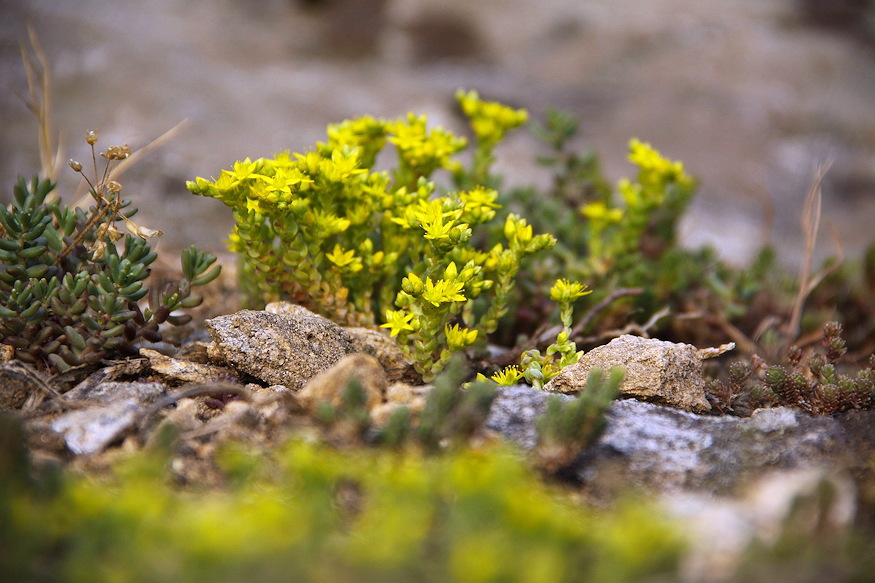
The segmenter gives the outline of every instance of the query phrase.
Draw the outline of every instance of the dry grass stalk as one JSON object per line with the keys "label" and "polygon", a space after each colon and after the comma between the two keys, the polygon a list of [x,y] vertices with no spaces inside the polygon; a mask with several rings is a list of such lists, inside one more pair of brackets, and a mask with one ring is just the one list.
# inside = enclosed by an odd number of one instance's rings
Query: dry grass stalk
{"label": "dry grass stalk", "polygon": [[46,55],[33,28],[28,26],[29,49],[23,42],[20,49],[26,76],[30,98],[27,106],[37,118],[39,126],[39,149],[41,165],[41,175],[50,180],[55,181],[57,169],[62,163],[62,147],[59,140],[58,148],[54,148],[53,141],[51,106],[52,83],[50,66]]}
{"label": "dry grass stalk", "polygon": [[801,223],[805,240],[805,253],[797,293],[786,330],[786,336],[788,345],[797,339],[799,332],[799,324],[806,299],[816,286],[827,276],[836,270],[844,260],[844,250],[838,237],[831,228],[831,233],[837,248],[837,261],[816,274],[811,274],[813,258],[820,224],[822,209],[822,182],[831,164],[826,164],[819,167],[816,171],[804,204],[801,219]]}

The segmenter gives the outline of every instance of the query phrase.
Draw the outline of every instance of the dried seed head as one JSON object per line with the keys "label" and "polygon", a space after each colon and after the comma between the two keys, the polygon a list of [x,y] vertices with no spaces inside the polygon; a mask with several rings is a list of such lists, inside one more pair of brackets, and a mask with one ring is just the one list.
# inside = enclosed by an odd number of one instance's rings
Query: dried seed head
{"label": "dried seed head", "polygon": [[114,194],[118,194],[122,190],[122,186],[119,182],[112,180],[107,183],[107,188],[110,192]]}
{"label": "dried seed head", "polygon": [[98,139],[98,134],[94,130],[90,130],[86,132],[86,142],[90,145],[92,145],[96,143]]}
{"label": "dried seed head", "polygon": [[83,167],[81,163],[75,160],[71,159],[70,158],[69,165],[75,172],[81,172]]}
{"label": "dried seed head", "polygon": [[101,153],[101,156],[110,160],[122,160],[130,156],[131,152],[130,148],[128,144],[124,144],[123,146],[113,145],[115,146],[109,146],[106,151]]}

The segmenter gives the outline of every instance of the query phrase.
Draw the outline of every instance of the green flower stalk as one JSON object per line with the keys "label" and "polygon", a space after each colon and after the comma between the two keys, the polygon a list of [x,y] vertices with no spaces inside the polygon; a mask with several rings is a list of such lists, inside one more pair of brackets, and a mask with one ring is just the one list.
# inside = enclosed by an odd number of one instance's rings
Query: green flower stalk
{"label": "green flower stalk", "polygon": [[[577,362],[584,352],[577,350],[576,343],[570,340],[571,330],[573,322],[573,303],[580,298],[591,293],[582,283],[560,279],[550,289],[550,298],[559,305],[562,328],[556,339],[543,354],[538,349],[532,349],[522,353],[519,366],[510,366],[493,374],[490,379],[498,384],[506,386],[514,385],[523,379],[535,388],[541,388],[563,368]],[[482,374],[478,380],[485,380]]]}
{"label": "green flower stalk", "polygon": [[612,270],[629,268],[648,247],[668,248],[675,244],[677,222],[690,201],[695,189],[695,182],[686,174],[682,163],[665,158],[649,144],[632,138],[629,145],[629,160],[639,168],[636,182],[624,179],[619,182],[618,190],[625,207],[617,207],[609,200],[595,200],[583,205],[579,211],[587,220],[588,231],[586,243],[589,254],[589,268],[594,275],[603,276]]}
{"label": "green flower stalk", "polygon": [[523,109],[513,109],[498,102],[481,100],[476,91],[464,91],[460,90],[456,96],[463,113],[469,118],[472,129],[476,137],[476,143],[470,175],[468,179],[477,184],[488,184],[490,180],[489,171],[494,161],[494,149],[504,138],[507,132],[523,125],[528,121],[528,112]]}

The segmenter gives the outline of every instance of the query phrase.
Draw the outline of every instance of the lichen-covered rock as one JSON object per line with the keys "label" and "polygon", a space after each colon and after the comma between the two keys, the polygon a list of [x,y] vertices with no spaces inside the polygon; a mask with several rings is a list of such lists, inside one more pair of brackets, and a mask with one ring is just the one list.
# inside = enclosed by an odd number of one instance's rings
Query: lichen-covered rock
{"label": "lichen-covered rock", "polygon": [[500,433],[506,438],[524,447],[531,449],[537,445],[538,439],[536,428],[536,419],[544,411],[549,394],[541,390],[534,389],[526,385],[519,385],[510,387],[498,387],[497,392],[485,424],[487,428]]}
{"label": "lichen-covered rock", "polygon": [[[861,450],[862,446],[849,447],[848,419],[857,419],[848,413],[840,419],[829,417],[813,417],[792,408],[759,409],[751,418],[699,415],[634,400],[613,401],[607,415],[607,426],[595,444],[580,453],[569,469],[590,491],[608,493],[616,491],[619,484],[642,487],[661,492],[682,490],[729,494],[736,492],[751,480],[770,470],[796,470],[844,463],[850,449]],[[549,394],[527,387],[519,386],[499,389],[486,422],[486,427],[529,449],[537,446],[536,420],[544,410]],[[875,412],[862,412],[872,422]]]}
{"label": "lichen-covered rock", "polygon": [[702,371],[702,353],[692,345],[680,344],[628,335],[624,335],[603,346],[597,347],[582,356],[578,362],[565,368],[545,386],[545,390],[566,393],[576,393],[584,389],[590,371],[596,367],[607,371],[614,367],[622,367],[625,371],[625,376],[619,390],[622,395],[658,404],[693,412],[705,412],[711,409],[704,392],[705,384]]}
{"label": "lichen-covered rock", "polygon": [[402,381],[408,383],[416,383],[421,382],[421,376],[415,371],[412,361],[404,354],[396,341],[380,331],[367,328],[355,327],[348,327],[344,329],[351,335],[353,351],[369,354],[376,357],[385,370],[387,378],[390,382]]}
{"label": "lichen-covered rock", "polygon": [[314,411],[321,403],[328,403],[335,407],[341,406],[346,388],[353,379],[358,380],[366,395],[366,403],[369,410],[381,403],[388,384],[382,367],[376,358],[367,354],[358,353],[347,355],[342,358],[330,368],[312,378],[303,388],[297,396],[300,402],[308,409]]}
{"label": "lichen-covered rock", "polygon": [[143,406],[134,399],[124,399],[111,402],[106,405],[87,409],[72,411],[60,416],[51,423],[51,429],[62,435],[69,450],[78,455],[98,453],[118,439],[128,430],[133,427]]}
{"label": "lichen-covered rock", "polygon": [[135,382],[105,381],[100,383],[90,384],[82,383],[63,395],[63,401],[72,401],[94,405],[102,405],[122,400],[129,399],[141,404],[150,404],[166,394],[167,388],[162,382]]}
{"label": "lichen-covered rock", "polygon": [[327,319],[299,306],[295,306],[281,314],[262,311],[243,310],[234,314],[206,320],[205,324],[214,340],[211,356],[269,384],[285,386],[293,390],[299,390],[313,377],[329,368],[347,354],[353,352],[350,336],[344,329]]}

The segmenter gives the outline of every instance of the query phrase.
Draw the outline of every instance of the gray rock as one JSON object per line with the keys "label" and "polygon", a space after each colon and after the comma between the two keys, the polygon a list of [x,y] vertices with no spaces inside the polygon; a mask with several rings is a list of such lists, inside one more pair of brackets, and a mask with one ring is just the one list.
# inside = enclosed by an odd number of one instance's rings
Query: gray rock
{"label": "gray rock", "polygon": [[680,344],[628,335],[624,335],[603,346],[597,347],[582,356],[576,364],[566,367],[545,386],[546,390],[564,393],[576,393],[584,389],[590,371],[596,367],[607,371],[614,367],[622,367],[625,371],[625,377],[619,390],[621,394],[661,405],[666,405],[693,412],[705,412],[711,409],[704,392],[705,383],[702,372],[702,357],[711,353],[702,353],[692,345]]}
{"label": "gray rock", "polygon": [[170,357],[151,349],[141,348],[139,352],[142,357],[148,359],[151,372],[171,384],[216,382],[225,379],[236,379],[236,374],[228,368],[210,364],[205,364],[190,360]]}
{"label": "gray rock", "polygon": [[70,412],[60,416],[52,422],[50,426],[52,430],[62,435],[69,450],[78,455],[98,453],[117,440],[128,430],[133,427],[143,406],[134,399],[123,399],[114,401],[104,406]]}
{"label": "gray rock", "polygon": [[[681,490],[729,493],[736,491],[749,480],[767,470],[804,469],[837,463],[847,452],[849,438],[842,424],[832,417],[812,417],[793,409],[781,408],[759,410],[750,418],[704,416],[630,399],[613,402],[609,410],[607,427],[596,443],[580,453],[568,471],[594,491],[613,492],[618,484],[643,487],[665,492]],[[486,423],[487,427],[526,448],[532,448],[537,444],[536,419],[543,411],[549,393],[522,386],[499,389]]]}
{"label": "gray rock", "polygon": [[[537,445],[538,439],[535,424],[537,418],[544,410],[549,393],[532,388],[526,385],[518,385],[511,387],[502,387],[498,389],[485,424],[487,428],[500,433],[505,437],[526,448],[532,448]],[[563,395],[560,397],[569,399],[573,397]]]}
{"label": "gray rock", "polygon": [[63,399],[69,401],[84,401],[94,405],[108,404],[119,400],[131,400],[137,403],[146,404],[151,403],[166,394],[167,387],[163,383],[155,382],[128,382],[107,381],[95,384],[82,383],[73,389],[64,394]]}
{"label": "gray rock", "polygon": [[578,477],[597,486],[601,483],[615,483],[617,479],[666,491],[678,489],[705,490],[712,493],[731,493],[767,470],[810,468],[834,462],[841,451],[845,433],[839,423],[831,417],[812,417],[791,409],[781,408],[759,410],[750,418],[702,416],[632,400],[616,401],[610,409],[608,426],[596,445],[579,460]]}
{"label": "gray rock", "polygon": [[77,455],[98,453],[117,440],[136,424],[138,418],[146,406],[166,394],[166,385],[154,382],[104,382],[97,384],[82,384],[64,395],[64,400],[73,402],[81,406],[90,404],[90,407],[76,410],[62,414],[51,422],[50,429],[62,436],[67,448]]}
{"label": "gray rock", "polygon": [[293,390],[300,390],[309,379],[329,368],[345,355],[353,352],[350,338],[344,329],[325,318],[298,306],[294,306],[282,315],[265,311],[243,310],[234,314],[210,319],[205,323],[214,341],[211,356],[227,363],[237,369],[272,385],[283,385]]}

